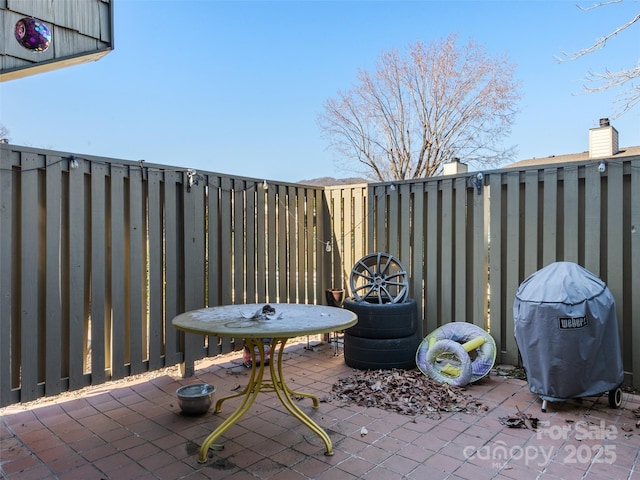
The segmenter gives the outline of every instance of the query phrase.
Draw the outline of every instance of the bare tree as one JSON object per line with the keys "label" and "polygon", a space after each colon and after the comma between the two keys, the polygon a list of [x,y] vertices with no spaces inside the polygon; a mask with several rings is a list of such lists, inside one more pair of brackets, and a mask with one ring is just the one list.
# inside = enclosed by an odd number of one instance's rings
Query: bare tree
{"label": "bare tree", "polygon": [[[598,92],[620,87],[624,87],[615,102],[621,106],[609,117],[618,118],[631,109],[640,102],[640,84],[631,82],[640,78],[640,63],[634,67],[613,71],[595,72],[589,71],[584,80],[593,86],[584,85],[583,90],[588,93]],[[603,37],[598,38],[593,44],[588,47],[573,53],[562,52],[562,56],[556,58],[558,62],[573,61],[598,50],[604,47],[609,40],[640,21],[640,12],[630,20]],[[589,7],[577,7],[584,11],[588,11],[613,4],[622,2],[622,0],[612,0],[605,2],[597,3]],[[629,82],[629,86],[624,86]]]}
{"label": "bare tree", "polygon": [[498,146],[501,138],[508,135],[516,112],[514,106],[519,98],[519,83],[514,80],[514,66],[504,58],[492,58],[478,45],[471,41],[459,49],[456,34],[427,45],[420,42],[410,44],[405,54],[392,50],[381,53],[375,72],[359,71],[356,86],[326,102],[324,113],[319,116],[319,124],[331,147],[346,158],[359,162],[359,173],[379,181],[385,181],[427,177],[439,174],[443,164],[457,157],[468,163],[484,165],[494,165],[513,157],[514,147],[502,149]]}
{"label": "bare tree", "polygon": [[8,143],[10,139],[9,136],[9,131],[4,125],[0,124],[0,143]]}

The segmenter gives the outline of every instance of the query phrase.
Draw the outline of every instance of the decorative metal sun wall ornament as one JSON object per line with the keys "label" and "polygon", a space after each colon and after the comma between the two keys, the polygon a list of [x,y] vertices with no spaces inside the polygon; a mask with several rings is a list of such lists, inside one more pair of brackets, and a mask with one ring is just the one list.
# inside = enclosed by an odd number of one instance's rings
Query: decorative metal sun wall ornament
{"label": "decorative metal sun wall ornament", "polygon": [[47,26],[41,21],[31,17],[25,17],[18,21],[15,26],[15,38],[22,47],[35,52],[43,52],[47,50],[51,42],[51,34]]}

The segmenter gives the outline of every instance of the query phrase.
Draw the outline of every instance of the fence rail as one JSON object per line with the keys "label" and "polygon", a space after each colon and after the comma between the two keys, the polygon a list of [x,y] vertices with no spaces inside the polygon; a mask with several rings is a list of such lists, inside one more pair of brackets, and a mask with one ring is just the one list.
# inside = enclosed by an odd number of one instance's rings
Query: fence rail
{"label": "fence rail", "polygon": [[608,159],[606,173],[599,172],[595,163],[547,165],[520,170],[485,171],[481,182],[472,174],[393,183],[319,188],[148,164],[0,144],[0,407],[180,363],[189,376],[197,359],[241,349],[242,341],[178,333],[169,323],[175,315],[186,310],[229,303],[278,302],[323,303],[326,287],[348,288],[351,269],[358,259],[377,250],[396,256],[409,271],[411,297],[418,301],[424,334],[449,321],[469,321],[489,330],[499,346],[499,362],[518,364],[518,354],[513,335],[513,298],[520,282],[544,265],[561,260],[577,262],[606,280],[615,298],[627,384],[640,387],[640,340],[640,158]]}

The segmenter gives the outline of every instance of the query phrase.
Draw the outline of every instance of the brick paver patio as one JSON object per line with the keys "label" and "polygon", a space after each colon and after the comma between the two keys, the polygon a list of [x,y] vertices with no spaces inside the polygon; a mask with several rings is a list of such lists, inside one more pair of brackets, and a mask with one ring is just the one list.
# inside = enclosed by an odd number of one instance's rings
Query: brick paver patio
{"label": "brick paver patio", "polygon": [[[330,434],[336,454],[325,457],[323,441],[287,413],[274,395],[262,393],[247,415],[220,437],[225,449],[211,452],[207,464],[197,464],[197,453],[200,442],[234,410],[236,399],[225,402],[221,413],[194,417],[181,416],[174,391],[182,385],[203,381],[217,386],[216,398],[229,394],[245,384],[248,371],[241,363],[241,352],[197,363],[196,378],[181,379],[176,368],[24,404],[2,408],[0,470],[3,479],[116,479],[297,479],[471,479],[640,479],[640,425],[636,416],[640,410],[640,396],[624,393],[622,409],[610,409],[606,396],[550,404],[547,413],[541,412],[539,399],[529,392],[526,381],[494,375],[468,386],[467,392],[487,407],[483,414],[445,413],[434,418],[424,415],[411,417],[379,409],[322,401],[318,410],[313,410],[309,399],[300,399],[299,406]],[[304,342],[286,348],[284,370],[291,387],[326,398],[336,380],[352,372],[339,352],[336,356],[334,345],[317,343],[309,350]],[[519,410],[541,420],[537,431],[506,427],[499,418],[513,417]]]}

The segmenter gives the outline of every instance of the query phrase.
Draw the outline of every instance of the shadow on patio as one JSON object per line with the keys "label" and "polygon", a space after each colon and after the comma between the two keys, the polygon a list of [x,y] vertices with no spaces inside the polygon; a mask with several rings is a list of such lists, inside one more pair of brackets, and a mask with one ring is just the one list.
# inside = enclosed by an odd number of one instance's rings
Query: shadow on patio
{"label": "shadow on patio", "polygon": [[[284,372],[291,387],[317,395],[321,400],[319,410],[312,410],[310,399],[301,399],[298,405],[329,433],[335,448],[334,456],[324,456],[324,444],[315,434],[286,412],[274,394],[261,394],[247,414],[222,435],[223,451],[211,451],[207,464],[197,464],[198,444],[234,410],[237,400],[226,401],[220,414],[209,413],[200,417],[181,416],[174,391],[182,385],[203,381],[217,386],[214,401],[244,385],[249,371],[243,366],[240,352],[198,362],[195,378],[182,379],[174,368],[2,409],[0,471],[3,479],[171,479],[190,478],[240,479],[259,478],[298,479],[474,479],[506,478],[513,479],[640,479],[640,429],[637,425],[640,408],[640,396],[624,393],[622,408],[611,410],[606,396],[550,404],[547,413],[541,412],[539,399],[529,392],[526,381],[494,375],[468,386],[467,393],[486,407],[484,414],[444,413],[435,418],[423,415],[412,417],[379,409],[323,401],[336,381],[352,372],[332,344],[314,343],[310,350],[305,342],[291,345],[285,351]],[[538,431],[506,427],[499,418],[513,417],[519,410],[539,419]]]}

